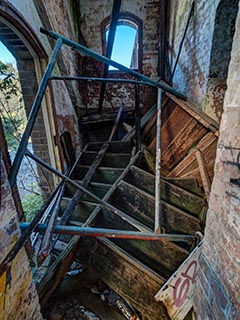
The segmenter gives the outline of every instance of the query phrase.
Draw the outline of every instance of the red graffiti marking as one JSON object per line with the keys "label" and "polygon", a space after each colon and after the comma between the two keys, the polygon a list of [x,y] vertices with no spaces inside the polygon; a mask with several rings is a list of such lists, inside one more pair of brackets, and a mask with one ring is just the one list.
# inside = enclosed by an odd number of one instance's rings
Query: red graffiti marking
{"label": "red graffiti marking", "polygon": [[[190,289],[190,286],[195,283],[197,275],[197,271],[198,267],[197,262],[196,260],[193,260],[189,265],[185,271],[186,272],[181,273],[181,275],[177,280],[174,287],[173,293],[173,297],[174,303],[177,307],[181,307],[183,305],[188,294]],[[183,281],[182,277],[183,278],[185,279]]]}

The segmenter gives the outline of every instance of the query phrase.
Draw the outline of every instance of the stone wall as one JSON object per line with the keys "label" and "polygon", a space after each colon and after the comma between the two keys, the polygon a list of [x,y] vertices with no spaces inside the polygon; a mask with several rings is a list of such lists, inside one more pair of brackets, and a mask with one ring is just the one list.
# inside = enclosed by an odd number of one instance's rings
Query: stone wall
{"label": "stone wall", "polygon": [[[157,66],[158,68],[159,26],[159,0],[143,0],[131,1],[123,0],[121,6],[120,12],[127,12],[133,14],[142,20],[143,26],[143,38],[142,73],[149,77],[156,77],[158,73]],[[101,24],[105,18],[111,15],[112,5],[112,1],[99,0],[97,1],[91,0],[86,2],[81,1],[80,11],[81,13],[81,28],[83,35],[87,42],[89,48],[101,54],[104,54],[104,50],[102,41]],[[113,106],[116,108],[120,107],[121,103],[124,103],[126,108],[134,108],[134,88],[129,85],[107,84],[106,90],[110,96]],[[86,107],[90,108],[94,108],[98,107],[98,102],[100,94],[100,84],[90,85],[87,86],[84,97]],[[85,58],[83,61],[83,67],[82,72],[88,76],[98,76],[89,58]],[[141,101],[144,102],[150,91],[149,88],[141,86]],[[115,78],[129,78],[126,74],[110,71],[109,76]],[[105,94],[104,108],[111,108],[111,105]],[[101,76],[103,68],[101,64],[97,63]]]}
{"label": "stone wall", "polygon": [[227,319],[235,320],[239,318],[240,310],[239,298],[240,294],[240,250],[239,246],[240,228],[240,172],[239,168],[240,146],[239,127],[240,129],[240,76],[239,72],[240,64],[240,13],[238,13],[236,24],[236,28],[233,43],[227,81],[227,88],[224,100],[224,110],[221,122],[220,133],[215,169],[215,173],[210,196],[209,210],[208,210],[203,249],[201,260],[201,269],[197,286],[197,294],[195,300],[195,305],[196,313],[201,320],[212,319],[216,320]]}
{"label": "stone wall", "polygon": [[[39,320],[43,318],[40,312],[40,307],[35,286],[32,280],[32,274],[25,249],[23,247],[19,252],[5,272],[0,277],[0,318],[3,320],[13,320],[17,319],[22,320],[24,319]],[[11,193],[7,178],[5,167],[1,158],[0,163],[1,184],[0,187],[0,205],[1,209],[0,222],[0,262],[1,262],[20,236],[20,231],[18,225],[18,220],[17,213]]]}

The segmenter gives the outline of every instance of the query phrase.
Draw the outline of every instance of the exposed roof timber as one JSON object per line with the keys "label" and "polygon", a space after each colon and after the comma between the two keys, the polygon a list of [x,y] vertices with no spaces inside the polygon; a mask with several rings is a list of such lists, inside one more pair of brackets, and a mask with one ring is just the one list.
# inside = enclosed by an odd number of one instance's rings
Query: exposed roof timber
{"label": "exposed roof timber", "polygon": [[[111,57],[114,41],[119,14],[121,5],[121,0],[114,0],[112,9],[111,18],[107,43],[106,55],[107,59]],[[101,85],[99,103],[98,112],[101,113],[104,99],[104,95],[106,86],[106,82],[103,82]],[[104,64],[103,78],[106,78],[108,73],[109,66],[108,64]]]}

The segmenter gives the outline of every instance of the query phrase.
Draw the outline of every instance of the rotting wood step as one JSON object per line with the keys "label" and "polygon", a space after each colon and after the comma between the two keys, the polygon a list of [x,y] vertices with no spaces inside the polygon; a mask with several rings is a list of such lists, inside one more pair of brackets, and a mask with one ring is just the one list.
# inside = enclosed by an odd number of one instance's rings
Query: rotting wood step
{"label": "rotting wood step", "polygon": [[[113,242],[119,247],[120,247],[147,266],[154,270],[160,275],[168,278],[177,268],[181,263],[188,255],[188,251],[182,248],[174,243],[167,241],[148,241],[138,240],[116,239],[108,240]],[[128,230],[139,231],[132,226],[126,221],[119,217],[115,216],[106,209],[102,209],[98,214],[96,218],[90,226],[102,228],[114,228],[124,230]]]}
{"label": "rotting wood step", "polygon": [[[189,180],[186,185],[184,180],[180,185],[180,180],[178,185],[170,180],[161,177],[161,199],[167,203],[175,207],[184,211],[197,218],[202,219],[203,213],[207,204],[204,198],[190,191],[186,190],[189,185]],[[142,190],[153,196],[155,195],[155,176],[136,166],[132,166],[123,180]],[[196,191],[196,186],[194,183],[194,191]],[[184,186],[188,186],[185,189]],[[194,180],[195,184],[197,182]]]}
{"label": "rotting wood step", "polygon": [[[125,181],[121,181],[121,182],[113,193],[109,199],[109,202],[117,208],[122,210],[132,217],[144,224],[153,230],[154,224],[155,199],[152,195],[130,184]],[[161,204],[160,225],[165,229],[167,233],[178,233],[193,234],[197,231],[201,230],[201,223],[199,219],[180,209],[162,200]]]}
{"label": "rotting wood step", "polygon": [[109,144],[108,151],[110,153],[131,153],[132,151],[133,145],[131,141],[112,141],[110,142],[89,142],[86,148],[86,151],[99,151],[101,147],[104,143],[108,143]]}
{"label": "rotting wood step", "polygon": [[[113,184],[118,177],[120,176],[123,171],[124,168],[120,169],[121,168],[101,167],[101,166],[97,168],[93,176],[91,181],[93,182],[97,182],[105,184]],[[76,180],[82,180],[87,172],[89,168],[89,166],[81,165],[77,165],[74,171],[74,176]]]}
{"label": "rotting wood step", "polygon": [[[112,153],[106,152],[106,153],[102,161],[101,162],[101,167],[123,168],[125,168],[128,164],[131,157],[131,154],[127,153]],[[81,157],[81,165],[85,165],[89,166],[94,160],[96,158],[97,152],[95,151],[85,151]]]}
{"label": "rotting wood step", "polygon": [[[110,188],[111,186],[111,184],[107,184],[96,182],[90,182],[88,188],[87,186],[87,190],[88,190],[100,198],[103,198]],[[72,185],[67,183],[64,195],[69,198],[73,196],[77,189],[73,186]],[[91,197],[85,194],[82,195],[82,200],[88,201],[92,201]],[[81,181],[75,180],[77,183],[81,184]]]}
{"label": "rotting wood step", "polygon": [[[96,204],[91,202],[85,201],[80,201],[78,205],[73,212],[71,216],[71,220],[72,220],[83,223],[89,217],[92,212],[96,207]],[[71,199],[72,198],[63,197],[61,203],[61,211],[63,212],[66,208]]]}
{"label": "rotting wood step", "polygon": [[143,314],[145,320],[169,320],[166,310],[162,304],[158,303],[154,300],[154,296],[156,293],[166,280],[148,267],[122,249],[117,246],[110,241],[103,238],[99,239],[91,238],[81,238],[77,256],[80,261],[85,263],[89,270],[97,274],[99,278],[103,280],[110,287],[129,302],[134,307]]}

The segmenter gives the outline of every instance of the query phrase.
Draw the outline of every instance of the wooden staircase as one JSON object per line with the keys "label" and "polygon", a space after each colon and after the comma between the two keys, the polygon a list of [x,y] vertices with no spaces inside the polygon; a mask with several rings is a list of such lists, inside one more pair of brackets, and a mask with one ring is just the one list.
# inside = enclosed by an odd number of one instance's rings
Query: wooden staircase
{"label": "wooden staircase", "polygon": [[[105,282],[121,296],[127,300],[142,315],[142,319],[169,319],[164,306],[154,300],[154,296],[160,288],[186,258],[192,248],[193,243],[175,243],[167,241],[150,241],[118,239],[94,238],[81,237],[77,239],[77,259],[92,273]],[[97,204],[88,196],[83,195],[79,204],[72,214],[68,224],[80,226],[93,216],[88,225],[92,227],[139,231],[138,224],[146,231],[152,231],[154,226],[154,194],[155,176],[143,169],[143,161],[140,153],[136,156],[132,155],[132,146],[131,142],[110,141],[106,154],[94,174],[88,188],[93,193],[111,204],[125,213],[127,217],[132,218],[137,222],[135,228],[127,219],[123,219]],[[165,233],[188,234],[193,234],[197,231],[202,230],[204,221],[204,212],[206,208],[206,202],[203,197],[187,189],[195,183],[188,178],[185,183],[176,179],[162,179],[161,184],[162,199],[161,204],[161,225]],[[91,165],[104,142],[88,143],[71,177],[80,182]],[[62,203],[63,211],[76,191],[71,185],[67,184]],[[39,287],[40,298],[46,296],[48,285],[46,279]],[[68,265],[76,258],[71,255]],[[71,246],[67,252],[69,256],[72,250]],[[199,189],[195,185],[195,190],[200,193]],[[61,258],[54,263],[58,265]]]}
{"label": "wooden staircase", "polygon": [[[143,319],[148,320],[169,319],[165,306],[161,303],[155,301],[154,296],[188,256],[196,244],[191,242],[149,241],[120,239],[92,238],[75,236],[71,237],[65,235],[61,238],[69,243],[50,268],[47,274],[38,286],[38,292],[43,304],[53,292],[72,263],[76,258],[96,278],[100,279],[124,298],[137,310]],[[96,168],[87,187],[88,190],[114,207],[116,211],[112,212],[95,202],[91,196],[82,194],[81,199],[68,220],[68,224],[74,226],[85,226],[97,228],[152,232],[154,228],[155,195],[155,177],[150,169],[155,170],[150,162],[154,160],[156,113],[145,110],[144,121],[142,128],[142,142],[146,145],[145,149],[134,156],[134,145],[130,138],[123,141],[101,142],[88,142],[71,176],[77,183],[82,183],[86,175],[106,143],[108,147],[100,163]],[[160,216],[162,233],[171,234],[193,234],[197,231],[203,232],[207,207],[207,199],[200,186],[206,191],[205,180],[209,179],[209,185],[213,174],[213,168],[217,139],[217,125],[211,119],[170,94],[166,94],[163,101],[163,110],[161,134],[162,140],[162,167]],[[67,183],[61,204],[62,212],[66,209],[76,191],[75,187]],[[197,152],[201,153],[202,162],[198,160]]]}

